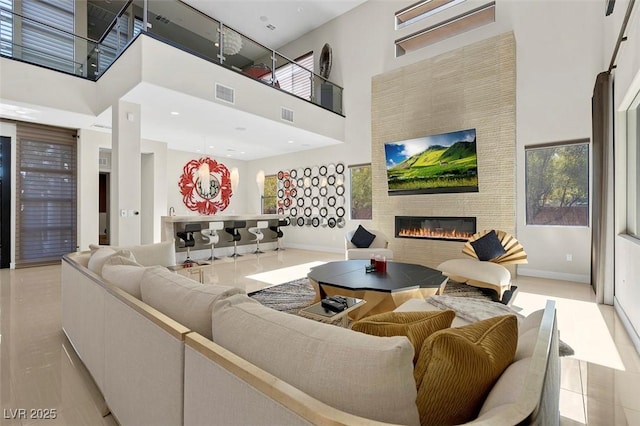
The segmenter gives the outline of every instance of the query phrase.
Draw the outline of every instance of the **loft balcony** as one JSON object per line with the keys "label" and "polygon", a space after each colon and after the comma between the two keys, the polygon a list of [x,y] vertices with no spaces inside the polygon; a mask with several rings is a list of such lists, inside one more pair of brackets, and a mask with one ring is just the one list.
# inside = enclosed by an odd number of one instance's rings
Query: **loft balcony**
{"label": "loft balcony", "polygon": [[99,16],[103,25],[98,25],[99,30],[85,37],[62,30],[44,22],[33,19],[0,7],[0,56],[77,76],[92,81],[98,81],[126,50],[141,33],[154,39],[263,84],[273,89],[299,98],[340,115],[344,115],[342,107],[342,88],[274,50],[268,48],[210,17],[179,1],[167,0],[133,0],[125,3],[123,8],[116,13],[103,10],[88,2],[88,20]]}

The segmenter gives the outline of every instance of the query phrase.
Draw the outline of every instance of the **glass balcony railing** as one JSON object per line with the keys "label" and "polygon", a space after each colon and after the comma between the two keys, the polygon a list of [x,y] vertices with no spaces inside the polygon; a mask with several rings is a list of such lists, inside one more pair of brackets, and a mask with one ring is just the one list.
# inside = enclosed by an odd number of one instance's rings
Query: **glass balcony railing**
{"label": "glass balcony railing", "polygon": [[[97,80],[117,58],[139,33],[144,31],[146,10],[146,33],[154,38],[298,97],[342,115],[342,88],[316,74],[311,70],[247,37],[218,21],[177,0],[133,0],[113,18],[111,24],[103,24],[97,33],[104,31],[99,41],[69,33],[48,24],[32,20],[0,7],[0,55],[24,61],[93,80]],[[34,42],[32,37],[23,37],[24,28],[35,28],[45,42]],[[110,15],[103,11],[98,11],[103,19],[111,19]]]}

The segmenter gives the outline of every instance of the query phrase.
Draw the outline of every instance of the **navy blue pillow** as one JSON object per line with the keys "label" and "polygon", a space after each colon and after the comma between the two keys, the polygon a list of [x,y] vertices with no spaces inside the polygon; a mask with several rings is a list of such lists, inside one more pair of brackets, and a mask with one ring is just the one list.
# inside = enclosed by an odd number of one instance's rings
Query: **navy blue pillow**
{"label": "navy blue pillow", "polygon": [[374,240],[376,236],[368,231],[363,227],[359,225],[352,238],[351,241],[356,247],[361,248],[368,248]]}
{"label": "navy blue pillow", "polygon": [[484,261],[489,261],[506,253],[506,252],[499,239],[495,231],[492,230],[480,238],[470,243],[472,246],[479,260]]}

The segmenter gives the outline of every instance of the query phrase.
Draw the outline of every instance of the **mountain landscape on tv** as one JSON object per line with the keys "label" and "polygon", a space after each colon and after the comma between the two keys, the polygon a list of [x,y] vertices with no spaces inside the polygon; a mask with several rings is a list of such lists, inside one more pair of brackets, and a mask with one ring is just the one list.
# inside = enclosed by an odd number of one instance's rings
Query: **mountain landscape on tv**
{"label": "mountain landscape on tv", "polygon": [[430,136],[422,138],[384,144],[387,163],[388,188],[390,195],[410,193],[478,192],[476,139],[475,129],[466,130]]}

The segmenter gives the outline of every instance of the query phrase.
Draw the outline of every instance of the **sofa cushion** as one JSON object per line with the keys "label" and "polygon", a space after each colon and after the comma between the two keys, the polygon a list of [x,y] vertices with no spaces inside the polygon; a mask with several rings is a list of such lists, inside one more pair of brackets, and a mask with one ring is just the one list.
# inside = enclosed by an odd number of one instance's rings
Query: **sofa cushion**
{"label": "sofa cushion", "polygon": [[117,250],[111,247],[100,247],[92,251],[88,263],[88,269],[97,274],[102,276],[102,270],[105,263],[110,257],[116,255],[128,258],[136,262],[136,260],[133,254],[128,250]]}
{"label": "sofa cushion", "polygon": [[371,233],[365,229],[362,225],[359,225],[352,237],[351,242],[358,248],[368,248],[377,236]]}
{"label": "sofa cushion", "polygon": [[264,306],[246,296],[236,295],[216,303],[213,310],[212,323],[213,341],[264,370],[317,399],[338,409],[374,420],[415,426],[419,421],[416,403],[416,389],[413,377],[413,348],[406,337],[376,337],[274,310]]}
{"label": "sofa cushion", "polygon": [[89,247],[92,253],[101,248],[110,248],[117,251],[118,250],[125,249],[131,251],[135,257],[136,261],[143,266],[153,266],[157,265],[166,267],[176,265],[174,240],[170,240],[157,243],[123,247],[111,246],[99,246],[92,244]]}
{"label": "sofa cushion", "polygon": [[414,357],[414,363],[416,362],[424,341],[427,337],[436,331],[450,327],[455,316],[455,312],[451,310],[443,311],[419,312],[388,312],[370,316],[366,318],[353,323],[352,330],[372,335],[384,337],[397,336],[406,336],[412,344],[415,352]]}
{"label": "sofa cushion", "polygon": [[116,255],[112,255],[106,261],[102,269],[102,277],[107,281],[137,298],[141,300],[140,284],[143,275],[145,271],[145,267],[127,257]]}
{"label": "sofa cushion", "polygon": [[184,276],[170,271],[163,267],[152,267],[145,270],[140,285],[142,301],[146,303],[195,332],[211,340],[211,314],[213,304],[218,300],[236,294],[245,293],[240,288],[217,285],[203,285]]}
{"label": "sofa cushion", "polygon": [[[513,403],[518,400],[525,385],[525,382],[531,361],[531,358],[526,358],[514,362],[502,373],[497,381],[492,388],[484,402],[479,413],[479,419],[485,415],[498,407]],[[490,416],[485,417],[490,419]]]}
{"label": "sofa cushion", "polygon": [[489,261],[506,253],[506,251],[502,245],[495,231],[491,230],[480,238],[470,243],[474,250],[480,261]]}
{"label": "sofa cushion", "polygon": [[460,424],[475,419],[488,393],[501,374],[513,360],[518,337],[517,330],[517,319],[513,314],[491,318],[461,327],[437,331],[426,339],[421,350],[415,371],[418,394],[417,403],[422,425]]}

